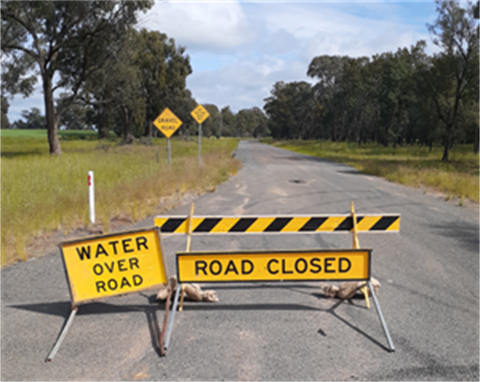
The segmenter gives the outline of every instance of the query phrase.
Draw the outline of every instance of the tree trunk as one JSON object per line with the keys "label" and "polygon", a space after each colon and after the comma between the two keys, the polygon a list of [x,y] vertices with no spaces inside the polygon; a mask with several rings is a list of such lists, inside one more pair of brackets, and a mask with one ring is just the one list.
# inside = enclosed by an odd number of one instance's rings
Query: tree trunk
{"label": "tree trunk", "polygon": [[62,153],[58,137],[58,121],[55,113],[53,97],[52,86],[52,79],[47,72],[43,76],[44,99],[48,139],[49,145],[49,153],[52,154],[59,155]]}
{"label": "tree trunk", "polygon": [[444,148],[443,155],[441,160],[445,162],[448,162],[449,160],[449,150],[451,145],[450,130],[450,126],[447,126],[446,132],[444,140]]}
{"label": "tree trunk", "polygon": [[475,154],[477,154],[479,151],[479,128],[477,124],[477,127],[475,127],[474,147],[473,148]]}

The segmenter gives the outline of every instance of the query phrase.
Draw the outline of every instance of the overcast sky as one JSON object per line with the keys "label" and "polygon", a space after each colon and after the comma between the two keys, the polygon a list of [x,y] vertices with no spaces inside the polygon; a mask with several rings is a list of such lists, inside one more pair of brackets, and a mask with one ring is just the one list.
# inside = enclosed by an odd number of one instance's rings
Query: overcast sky
{"label": "overcast sky", "polygon": [[[229,106],[234,113],[244,108],[258,107],[263,108],[265,98],[269,96],[275,82],[312,81],[306,74],[309,64],[314,57],[320,55],[347,55],[351,57],[368,56],[385,52],[394,52],[400,47],[409,47],[421,39],[427,40],[427,52],[432,53],[434,47],[425,24],[432,23],[436,18],[434,1],[278,1],[176,1],[159,1],[146,13],[140,15],[138,27],[162,32],[173,38],[177,44],[186,47],[186,52],[190,57],[193,72],[187,79],[187,85],[197,102],[215,104],[220,108]],[[9,113],[10,123],[20,118],[22,110],[38,107],[43,112],[43,98],[39,90],[27,100],[18,95],[11,102]]]}

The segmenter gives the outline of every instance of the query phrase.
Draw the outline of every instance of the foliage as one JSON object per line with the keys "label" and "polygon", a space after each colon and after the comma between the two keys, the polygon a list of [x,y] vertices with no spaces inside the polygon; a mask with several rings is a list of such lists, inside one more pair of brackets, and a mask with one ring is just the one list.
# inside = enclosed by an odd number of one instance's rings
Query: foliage
{"label": "foliage", "polygon": [[0,125],[1,129],[6,129],[10,127],[10,122],[8,118],[9,103],[8,99],[4,95],[2,91],[1,98],[1,121]]}
{"label": "foliage", "polygon": [[39,109],[35,107],[29,110],[22,110],[22,116],[26,121],[21,120],[14,122],[13,127],[15,129],[46,129],[46,122],[45,117],[41,114]]}
{"label": "foliage", "polygon": [[[31,71],[37,71],[42,81],[50,154],[60,154],[61,150],[57,134],[59,117],[70,102],[77,98],[86,79],[105,67],[106,57],[110,51],[109,46],[119,42],[128,26],[136,24],[136,11],[148,9],[154,3],[147,1],[5,1],[1,1],[2,32],[1,49],[6,58],[2,58],[2,82],[5,81],[5,89],[11,93],[21,93],[28,95],[32,90],[37,77]],[[60,88],[72,90],[70,95],[55,105],[54,92]]]}
{"label": "foliage", "polygon": [[386,147],[419,144],[432,148],[435,143],[442,143],[444,148],[442,160],[448,161],[448,153],[454,143],[473,143],[474,151],[478,153],[479,129],[478,111],[479,101],[478,14],[478,4],[466,3],[463,7],[452,1],[437,1],[438,18],[430,27],[435,43],[441,48],[441,52],[433,56],[425,54],[426,42],[420,41],[408,49],[404,48],[370,57],[319,56],[312,59],[307,71],[308,76],[317,81],[313,86],[305,82],[275,83],[269,98],[265,99],[264,109],[269,117],[269,127],[273,138],[284,139],[326,139],[336,142],[355,142],[360,145],[372,142],[379,143]]}

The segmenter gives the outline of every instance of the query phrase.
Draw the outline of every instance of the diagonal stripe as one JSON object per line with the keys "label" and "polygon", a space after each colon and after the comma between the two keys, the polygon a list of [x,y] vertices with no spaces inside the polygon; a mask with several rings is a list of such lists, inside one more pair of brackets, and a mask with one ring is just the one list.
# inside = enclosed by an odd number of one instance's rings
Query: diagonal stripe
{"label": "diagonal stripe", "polygon": [[170,218],[162,225],[161,230],[161,232],[166,233],[174,233],[178,228],[186,219],[184,218]]}
{"label": "diagonal stripe", "polygon": [[300,232],[313,232],[317,230],[327,219],[327,217],[313,217],[308,220],[308,221],[300,230]]}
{"label": "diagonal stripe", "polygon": [[383,217],[369,230],[372,231],[384,231],[388,229],[399,217],[397,216],[385,216],[387,217]]}
{"label": "diagonal stripe", "polygon": [[333,230],[336,231],[350,231],[353,227],[353,220],[351,216],[349,217],[344,218],[344,220]]}
{"label": "diagonal stripe", "polygon": [[307,222],[310,218],[308,217],[294,217],[282,230],[282,232],[299,232],[302,227],[304,227]]}
{"label": "diagonal stripe", "polygon": [[280,218],[275,218],[275,220],[266,228],[264,232],[279,232],[293,219],[291,218],[284,218],[278,217]]}
{"label": "diagonal stripe", "polygon": [[203,232],[209,232],[223,219],[219,218],[206,218],[192,231],[196,233]]}
{"label": "diagonal stripe", "polygon": [[391,224],[387,229],[386,231],[400,231],[400,224],[401,218],[402,217],[398,216],[398,219]]}
{"label": "diagonal stripe", "polygon": [[231,228],[229,232],[244,232],[254,223],[257,218],[240,218],[238,222]]}
{"label": "diagonal stripe", "polygon": [[247,233],[263,233],[268,226],[273,222],[275,218],[273,217],[263,217],[259,218],[250,226],[246,232]]}
{"label": "diagonal stripe", "polygon": [[319,232],[323,232],[321,231],[328,232],[332,232],[347,218],[343,216],[334,216],[332,217],[328,217],[326,221],[315,231]]}
{"label": "diagonal stripe", "polygon": [[371,228],[373,226],[379,221],[381,217],[379,216],[363,216],[362,220],[360,221],[357,220],[357,231],[369,231]]}
{"label": "diagonal stripe", "polygon": [[221,220],[211,231],[211,233],[228,233],[231,229],[240,219],[239,217],[224,217],[226,218],[221,218]]}

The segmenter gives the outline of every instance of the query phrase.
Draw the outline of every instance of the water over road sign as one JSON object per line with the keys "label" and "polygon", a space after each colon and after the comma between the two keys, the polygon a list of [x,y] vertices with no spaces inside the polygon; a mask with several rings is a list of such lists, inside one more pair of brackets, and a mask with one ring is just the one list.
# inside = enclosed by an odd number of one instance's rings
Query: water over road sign
{"label": "water over road sign", "polygon": [[182,122],[169,108],[165,108],[165,110],[155,119],[154,124],[165,136],[166,138],[170,138],[175,132],[182,124]]}
{"label": "water over road sign", "polygon": [[74,241],[65,242],[60,245],[71,292],[73,304],[84,303],[100,298],[131,292],[135,292],[167,283],[167,271],[164,263],[157,227],[148,230],[132,231],[102,236],[92,237]]}

